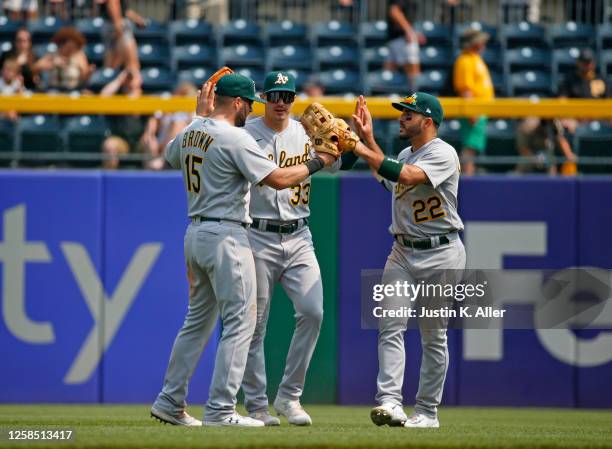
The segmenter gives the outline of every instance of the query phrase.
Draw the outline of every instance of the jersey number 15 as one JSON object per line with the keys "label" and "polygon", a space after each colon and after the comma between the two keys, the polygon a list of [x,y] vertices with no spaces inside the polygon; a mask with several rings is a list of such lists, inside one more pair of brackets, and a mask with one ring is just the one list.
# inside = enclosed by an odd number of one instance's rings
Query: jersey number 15
{"label": "jersey number 15", "polygon": [[199,193],[201,189],[201,179],[200,175],[199,168],[202,164],[204,158],[190,154],[187,154],[185,158],[185,180],[188,193],[189,192]]}

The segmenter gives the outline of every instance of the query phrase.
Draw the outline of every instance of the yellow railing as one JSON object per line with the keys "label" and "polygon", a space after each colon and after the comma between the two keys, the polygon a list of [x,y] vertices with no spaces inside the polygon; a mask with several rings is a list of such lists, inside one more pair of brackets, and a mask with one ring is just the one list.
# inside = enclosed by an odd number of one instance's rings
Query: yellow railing
{"label": "yellow railing", "polygon": [[[22,113],[65,114],[97,114],[114,115],[137,114],[151,114],[157,111],[166,112],[193,111],[195,107],[195,99],[182,97],[143,96],[139,98],[131,98],[123,96],[110,97],[34,94],[22,96],[0,96],[0,111],[15,110]],[[612,118],[612,100],[585,100],[543,99],[537,100],[508,98],[491,100],[465,100],[457,98],[441,98],[446,117],[457,117],[479,115],[507,118],[532,116],[545,117],[568,117],[598,119]],[[300,114],[307,105],[314,101],[319,101],[339,116],[351,116],[355,101],[339,97],[324,97],[316,99],[297,99],[293,109],[294,114]],[[374,118],[396,119],[399,112],[391,108],[391,98],[371,97],[367,101]],[[254,114],[260,114],[264,111],[262,105],[256,104]]]}

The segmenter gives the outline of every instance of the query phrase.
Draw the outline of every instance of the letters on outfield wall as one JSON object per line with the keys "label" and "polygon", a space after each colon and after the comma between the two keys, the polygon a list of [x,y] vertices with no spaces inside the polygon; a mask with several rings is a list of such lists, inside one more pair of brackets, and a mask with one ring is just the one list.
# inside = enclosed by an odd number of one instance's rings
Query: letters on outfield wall
{"label": "letters on outfield wall", "polygon": [[[183,256],[183,233],[186,226],[184,193],[178,173],[132,173],[7,171],[0,174],[0,287],[2,314],[0,321],[0,356],[2,360],[0,402],[151,402],[161,386],[172,343],[187,308],[187,287]],[[460,211],[466,225],[464,236],[470,268],[562,268],[576,266],[612,267],[608,233],[612,226],[612,209],[601,206],[601,198],[612,198],[612,179],[590,179],[510,178],[471,178],[461,181]],[[606,384],[612,376],[612,332],[549,330],[449,330],[451,364],[443,401],[458,405],[514,405],[612,407],[612,393]],[[337,401],[342,404],[370,404],[374,401],[377,367],[376,331],[361,329],[359,304],[360,270],[382,268],[392,242],[387,230],[390,220],[390,195],[366,174],[340,177],[338,262],[337,279],[333,271],[324,273],[326,286],[337,286],[338,306],[334,324],[337,331]],[[200,404],[206,401],[218,336],[216,332],[194,375],[190,390],[190,403]],[[404,399],[410,404],[416,392],[420,359],[419,332],[408,331]],[[317,390],[319,382],[307,382],[306,388]],[[316,232],[327,232],[325,226],[313,226]],[[333,201],[320,194],[316,201]]]}

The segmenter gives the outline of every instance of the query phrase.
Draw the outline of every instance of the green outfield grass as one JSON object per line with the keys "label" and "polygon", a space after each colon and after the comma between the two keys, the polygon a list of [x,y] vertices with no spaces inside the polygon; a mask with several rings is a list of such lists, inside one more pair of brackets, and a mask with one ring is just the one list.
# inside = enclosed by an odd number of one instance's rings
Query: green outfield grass
{"label": "green outfield grass", "polygon": [[[0,405],[0,447],[67,448],[263,448],[401,448],[612,448],[612,411],[541,409],[475,408],[444,407],[440,412],[441,429],[413,429],[376,427],[369,421],[369,407],[307,406],[315,425],[307,428],[292,427],[283,421],[281,427],[252,429],[220,428],[181,428],[160,424],[149,417],[148,407],[140,405],[119,406],[109,405]],[[19,442],[7,440],[8,430],[27,429],[68,428],[75,430],[75,439],[67,442],[49,442],[37,441]],[[193,406],[190,410],[196,417],[201,417],[202,410]]]}

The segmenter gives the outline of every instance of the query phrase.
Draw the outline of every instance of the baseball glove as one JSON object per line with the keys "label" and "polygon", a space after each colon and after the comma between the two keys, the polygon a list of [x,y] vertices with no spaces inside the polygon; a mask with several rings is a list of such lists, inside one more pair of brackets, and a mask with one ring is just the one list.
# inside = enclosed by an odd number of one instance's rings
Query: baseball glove
{"label": "baseball glove", "polygon": [[224,66],[218,70],[208,78],[207,82],[212,83],[210,84],[215,85],[220,78],[228,74],[234,73],[234,71],[228,67]]}
{"label": "baseball glove", "polygon": [[315,151],[330,154],[337,158],[344,152],[352,151],[355,147],[359,139],[356,134],[352,132],[344,120],[335,117],[319,103],[312,103],[305,110],[300,120],[314,147]]}

